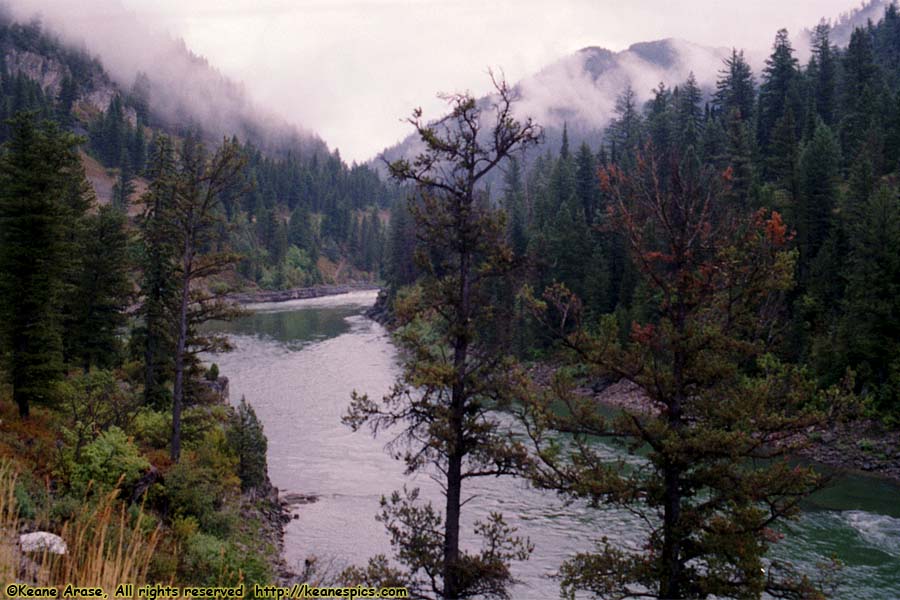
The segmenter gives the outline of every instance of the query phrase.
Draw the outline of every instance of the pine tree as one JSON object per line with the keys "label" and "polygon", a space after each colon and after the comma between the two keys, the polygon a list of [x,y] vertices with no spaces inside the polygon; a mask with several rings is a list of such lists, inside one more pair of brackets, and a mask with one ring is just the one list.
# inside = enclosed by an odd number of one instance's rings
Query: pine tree
{"label": "pine tree", "polygon": [[80,259],[74,287],[70,292],[67,303],[71,305],[67,312],[70,318],[66,326],[64,345],[67,362],[80,366],[86,371],[92,366],[107,368],[114,367],[120,356],[119,330],[126,325],[126,311],[132,292],[132,285],[129,277],[128,240],[125,214],[109,206],[101,206],[96,214],[87,216],[78,247]]}
{"label": "pine tree", "polygon": [[749,121],[753,113],[753,108],[755,101],[755,89],[751,67],[745,60],[743,52],[733,49],[730,57],[724,59],[724,68],[719,72],[713,104],[717,114],[726,117],[736,110],[738,118],[742,121]]}
{"label": "pine tree", "polygon": [[900,203],[897,191],[883,186],[870,197],[858,218],[849,224],[849,259],[845,276],[847,283],[843,318],[840,324],[836,348],[841,357],[841,363],[851,366],[856,372],[861,389],[868,389],[881,414],[900,415],[900,320]]}
{"label": "pine tree", "polygon": [[123,158],[119,160],[121,165],[119,177],[113,187],[112,194],[112,205],[116,208],[123,212],[127,212],[129,208],[130,200],[135,191],[134,179],[131,164],[129,160]]}
{"label": "pine tree", "polygon": [[763,72],[763,81],[760,87],[758,129],[758,138],[760,146],[764,151],[768,151],[770,142],[778,123],[782,121],[789,108],[795,111],[796,107],[791,105],[792,96],[799,75],[798,62],[794,55],[786,29],[782,29],[777,32],[771,56],[766,60],[766,66]]}
{"label": "pine tree", "polygon": [[634,157],[642,142],[644,124],[637,106],[637,99],[634,91],[630,86],[616,99],[615,116],[608,129],[608,134],[610,141],[614,146],[617,153],[626,161]]}
{"label": "pine tree", "polygon": [[72,110],[78,94],[78,90],[76,82],[71,77],[65,76],[60,85],[60,90],[57,97],[57,120],[64,126],[70,126],[72,121]]}
{"label": "pine tree", "polygon": [[808,71],[813,83],[812,95],[818,115],[827,126],[831,127],[836,123],[837,100],[837,63],[836,50],[831,46],[830,37],[830,25],[823,21],[814,29],[812,37],[812,56],[808,67]]}
{"label": "pine tree", "polygon": [[242,490],[256,489],[260,490],[267,484],[267,462],[266,458],[267,442],[263,429],[252,406],[246,402],[246,398],[242,396],[240,403],[236,408],[232,423],[227,435],[230,446],[234,449],[238,459],[238,474],[240,478]]}
{"label": "pine tree", "polygon": [[810,271],[810,267],[828,235],[831,226],[832,214],[838,203],[838,181],[840,160],[839,147],[834,135],[824,123],[820,123],[812,139],[803,150],[799,167],[799,200],[795,217],[791,222],[796,223],[800,253],[799,268],[801,282],[804,282]]}
{"label": "pine tree", "polygon": [[312,216],[308,209],[305,205],[299,205],[291,214],[288,225],[288,242],[307,252],[313,261],[317,260],[318,254],[318,245],[316,239],[314,225]]}
{"label": "pine tree", "polygon": [[[345,421],[355,429],[369,423],[375,432],[396,423],[406,432],[393,443],[395,457],[405,459],[408,471],[432,470],[441,476],[447,502],[443,519],[430,504],[419,504],[415,490],[404,498],[398,491],[383,501],[381,518],[390,532],[406,582],[414,595],[452,599],[480,596],[504,597],[510,580],[509,560],[526,558],[531,550],[496,513],[475,527],[485,546],[480,553],[469,553],[459,546],[463,487],[471,478],[509,474],[524,460],[523,448],[489,411],[512,400],[517,374],[500,343],[489,343],[483,332],[497,317],[490,304],[491,281],[501,281],[512,265],[502,214],[490,205],[481,188],[485,176],[512,153],[537,141],[538,131],[530,121],[521,124],[512,117],[511,89],[500,81],[491,108],[481,108],[470,95],[450,96],[451,114],[427,125],[418,109],[410,120],[421,138],[426,150],[412,162],[401,160],[390,165],[394,178],[417,185],[419,201],[411,206],[425,250],[418,255],[423,275],[416,292],[399,304],[398,317],[402,325],[401,343],[408,352],[398,383],[380,403],[355,394]],[[398,570],[382,571],[379,582],[396,576]],[[387,561],[382,557],[370,563],[369,573]]]}
{"label": "pine tree", "polygon": [[390,283],[389,294],[393,297],[400,288],[414,282],[417,277],[418,271],[416,267],[414,257],[416,250],[416,235],[415,226],[406,201],[398,201],[392,206],[388,233],[386,267],[388,276],[387,278]]}
{"label": "pine tree", "polygon": [[866,29],[858,28],[852,34],[849,44],[843,58],[843,66],[841,82],[842,116],[840,127],[841,146],[846,157],[853,158],[859,153],[867,136],[873,126],[878,126],[878,101],[881,79],[874,57],[870,32]]}
{"label": "pine tree", "polygon": [[[549,289],[535,307],[569,349],[598,375],[619,377],[638,385],[647,396],[647,408],[607,419],[592,398],[573,393],[571,383],[561,374],[547,394],[538,394],[525,407],[525,423],[538,451],[534,483],[593,503],[610,502],[639,515],[649,531],[642,547],[622,548],[602,539],[596,551],[579,553],[564,563],[560,571],[565,595],[585,591],[600,597],[648,597],[666,599],[721,597],[759,598],[767,590],[782,598],[815,598],[810,580],[767,558],[772,537],[769,528],[799,512],[799,502],[823,482],[811,467],[795,467],[784,460],[787,450],[768,443],[808,426],[814,420],[798,409],[805,389],[794,372],[767,353],[773,329],[781,314],[780,300],[792,284],[793,261],[786,228],[777,213],[759,212],[749,218],[722,201],[722,175],[699,165],[695,158],[668,157],[670,177],[662,180],[655,156],[648,156],[629,174],[613,166],[601,172],[601,183],[611,198],[615,224],[623,233],[654,305],[653,317],[634,321],[627,339],[621,339],[615,317],[606,317],[598,333],[579,325],[580,301],[561,286]],[[591,441],[598,437],[625,438],[631,451],[647,447],[647,464],[627,469],[624,462],[609,463]],[[553,441],[552,430],[574,435],[568,451]]]}
{"label": "pine tree", "polygon": [[79,139],[61,131],[52,123],[37,124],[33,113],[20,113],[11,122],[11,135],[0,158],[0,316],[5,369],[12,385],[13,398],[22,417],[28,417],[32,404],[51,401],[53,384],[63,372],[62,317],[66,278],[76,252],[73,246],[76,231],[90,199],[77,151]]}
{"label": "pine tree", "polygon": [[585,221],[589,223],[593,221],[600,202],[599,196],[600,192],[596,176],[597,162],[586,143],[581,143],[575,159],[575,192],[583,211]]}
{"label": "pine tree", "polygon": [[771,136],[767,153],[766,170],[767,179],[775,184],[776,188],[787,194],[787,199],[783,208],[790,208],[796,200],[798,191],[796,173],[800,149],[796,134],[796,123],[793,110],[789,107],[776,124]]}
{"label": "pine tree", "polygon": [[508,241],[515,257],[522,258],[526,253],[528,244],[527,221],[524,190],[522,188],[520,161],[515,157],[509,157],[508,168],[504,176],[505,187],[503,201],[503,207],[507,214],[507,221]]}
{"label": "pine tree", "polygon": [[143,214],[138,220],[142,245],[141,264],[143,277],[140,286],[142,300],[139,311],[142,323],[131,336],[144,364],[144,403],[159,408],[167,407],[172,399],[166,385],[172,375],[172,354],[174,350],[174,314],[177,297],[177,289],[175,259],[178,249],[176,238],[171,235],[171,227],[174,221],[176,168],[174,150],[171,140],[166,136],[158,136],[148,170],[149,190],[142,196]]}
{"label": "pine tree", "polygon": [[[660,152],[668,152],[671,146],[677,139],[672,104],[672,92],[661,82],[654,91],[654,96],[649,105],[649,110],[647,111],[646,124],[647,133],[652,142],[655,149]],[[596,185],[596,177],[592,176],[592,180]]]}
{"label": "pine tree", "polygon": [[689,146],[698,146],[702,129],[703,111],[701,104],[703,95],[692,71],[688,78],[679,89],[678,102],[676,109],[676,121],[678,129],[678,139],[683,149]]}
{"label": "pine tree", "polygon": [[209,156],[201,142],[189,135],[183,143],[174,182],[171,233],[177,244],[176,266],[177,298],[175,317],[174,379],[173,384],[171,456],[174,462],[179,461],[181,446],[181,414],[185,402],[186,372],[190,361],[201,351],[210,351],[223,348],[227,343],[221,336],[203,335],[198,331],[198,326],[207,321],[233,318],[236,314],[234,307],[224,300],[224,291],[213,292],[205,290],[196,284],[234,267],[239,257],[231,252],[218,250],[222,216],[221,195],[227,190],[240,186],[244,163],[239,146],[226,139],[214,155]]}

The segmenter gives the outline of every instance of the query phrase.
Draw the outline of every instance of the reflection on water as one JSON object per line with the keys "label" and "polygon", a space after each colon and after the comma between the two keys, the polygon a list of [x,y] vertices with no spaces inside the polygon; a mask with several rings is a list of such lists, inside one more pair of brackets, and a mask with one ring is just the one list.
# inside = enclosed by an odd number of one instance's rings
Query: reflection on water
{"label": "reflection on water", "polygon": [[[322,564],[332,562],[334,571],[390,550],[383,526],[375,521],[380,496],[405,485],[422,487],[424,496],[441,505],[437,485],[426,476],[403,477],[403,465],[388,458],[382,447],[388,438],[373,439],[367,432],[353,433],[339,422],[353,389],[378,396],[387,391],[397,374],[395,351],[382,327],[361,315],[374,300],[375,292],[355,292],[347,295],[252,307],[254,312],[237,322],[223,325],[237,347],[234,352],[213,357],[230,381],[233,401],[244,395],[256,409],[269,439],[269,467],[273,483],[283,491],[318,495],[320,501],[298,507],[286,530],[286,559],[295,564],[314,554]],[[800,520],[788,526],[785,541],[776,546],[775,554],[810,568],[833,554],[845,563],[838,599],[900,599],[900,490],[887,483],[864,477],[846,477],[810,500]],[[554,495],[529,488],[523,481],[507,478],[491,478],[472,483],[464,491],[475,498],[465,507],[463,528],[470,546],[473,521],[496,509],[536,545],[531,561],[514,566],[514,573],[521,581],[511,595],[525,600],[558,597],[558,583],[550,578],[565,557],[591,548],[601,536],[634,549],[640,548],[643,526],[628,512],[609,508],[593,509],[579,503],[566,505]],[[620,448],[606,447],[611,458],[620,455]]]}

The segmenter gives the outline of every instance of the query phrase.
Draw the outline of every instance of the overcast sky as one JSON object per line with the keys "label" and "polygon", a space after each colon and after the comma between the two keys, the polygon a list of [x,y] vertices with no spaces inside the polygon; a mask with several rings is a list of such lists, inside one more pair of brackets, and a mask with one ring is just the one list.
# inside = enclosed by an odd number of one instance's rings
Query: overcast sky
{"label": "overcast sky", "polygon": [[859,5],[857,0],[753,0],[741,2],[714,0],[144,0],[121,0],[127,7],[183,37],[189,47],[231,77],[242,80],[257,102],[293,122],[314,130],[346,159],[364,161],[409,133],[401,120],[417,105],[433,116],[440,108],[436,92],[469,90],[479,95],[488,89],[487,68],[503,69],[509,81],[516,80],[581,47],[594,45],[620,51],[632,43],[674,36],[707,45],[767,48],[779,27],[787,27],[793,35],[824,17],[833,17]]}

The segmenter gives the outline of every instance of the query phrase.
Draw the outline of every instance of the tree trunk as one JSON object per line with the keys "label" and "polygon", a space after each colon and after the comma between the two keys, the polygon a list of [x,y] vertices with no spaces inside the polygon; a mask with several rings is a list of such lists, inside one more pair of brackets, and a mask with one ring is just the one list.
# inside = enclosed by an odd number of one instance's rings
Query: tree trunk
{"label": "tree trunk", "polygon": [[175,372],[173,391],[172,424],[171,457],[173,461],[177,463],[180,457],[181,443],[181,415],[183,403],[184,385],[184,356],[187,338],[187,323],[192,263],[192,249],[189,236],[187,236],[185,243],[184,273],[182,279],[181,300],[179,310],[178,336],[174,360]]}
{"label": "tree trunk", "polygon": [[[664,483],[664,504],[662,565],[663,569],[660,588],[660,597],[675,600],[684,598],[685,591],[683,587],[682,540],[683,533],[680,527],[680,512],[682,496],[681,481],[682,468],[678,456],[673,460],[671,456],[665,456],[663,469]],[[683,428],[683,411],[686,398],[684,382],[685,355],[679,345],[685,330],[685,308],[680,301],[675,311],[674,324],[678,335],[673,354],[673,381],[674,393],[667,409],[668,426],[677,433]]]}
{"label": "tree trunk", "polygon": [[470,258],[468,252],[463,251],[460,256],[459,283],[458,328],[454,345],[454,372],[456,380],[452,390],[450,424],[452,434],[454,438],[448,457],[444,552],[444,600],[457,600],[462,592],[458,578],[457,564],[459,559],[459,536],[461,507],[462,461],[465,453],[463,433],[463,423],[466,400],[465,377],[469,341],[468,336],[469,303],[470,288],[468,275]]}
{"label": "tree trunk", "polygon": [[[445,523],[443,581],[444,579],[443,599],[448,600],[457,600],[460,596],[457,566],[459,556],[459,537],[461,506],[462,462],[462,456],[460,452],[455,452],[450,455],[448,462],[447,479],[446,514]],[[457,413],[456,406],[453,413]]]}

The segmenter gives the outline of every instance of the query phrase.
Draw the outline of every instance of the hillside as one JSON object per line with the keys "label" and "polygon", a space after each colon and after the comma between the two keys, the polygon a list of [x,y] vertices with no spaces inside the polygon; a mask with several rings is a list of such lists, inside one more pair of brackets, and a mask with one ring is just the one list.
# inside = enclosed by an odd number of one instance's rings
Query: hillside
{"label": "hillside", "polygon": [[[246,158],[244,177],[248,193],[236,203],[227,203],[232,247],[244,257],[239,267],[240,279],[245,287],[280,288],[360,280],[369,281],[379,278],[383,227],[376,213],[388,206],[395,192],[383,184],[376,173],[365,166],[347,165],[315,135],[287,125],[254,108],[241,86],[220,75],[207,61],[193,54],[180,42],[166,38],[157,45],[150,71],[139,71],[131,85],[123,83],[123,68],[110,72],[101,60],[35,20],[22,24],[7,10],[0,10],[0,50],[3,58],[0,91],[4,100],[0,110],[4,119],[23,109],[35,111],[86,139],[81,155],[83,165],[99,203],[118,205],[134,218],[142,211],[137,201],[149,183],[145,175],[157,137],[168,136],[178,143],[187,135],[198,137],[213,148],[225,137],[239,140]],[[330,264],[347,264],[344,269],[318,268]],[[7,133],[0,129],[0,141]]]}

